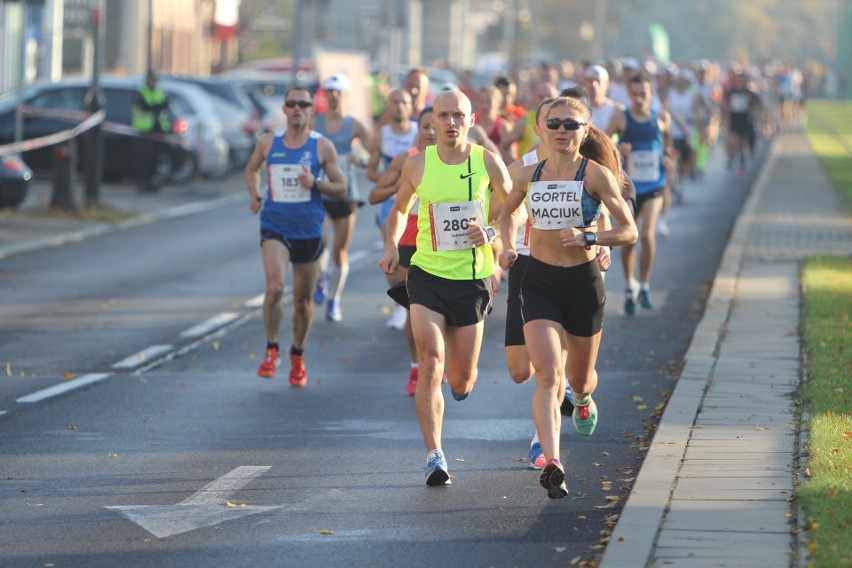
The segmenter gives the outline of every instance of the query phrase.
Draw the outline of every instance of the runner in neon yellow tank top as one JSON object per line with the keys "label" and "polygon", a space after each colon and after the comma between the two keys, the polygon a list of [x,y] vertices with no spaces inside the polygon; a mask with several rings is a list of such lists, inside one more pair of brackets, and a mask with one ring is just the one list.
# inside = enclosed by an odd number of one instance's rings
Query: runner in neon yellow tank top
{"label": "runner in neon yellow tank top", "polygon": [[[441,449],[441,438],[444,401],[441,391],[441,381],[445,367],[453,398],[460,401],[467,397],[475,384],[485,316],[490,311],[492,295],[496,290],[496,280],[493,276],[493,252],[489,249],[496,236],[486,219],[495,219],[511,185],[507,169],[498,155],[466,141],[473,119],[469,98],[459,91],[442,92],[434,102],[433,122],[437,131],[437,146],[409,157],[404,163],[394,207],[388,217],[386,247],[378,266],[387,274],[395,272],[399,259],[398,242],[403,232],[407,215],[416,198],[420,199],[418,240],[407,281],[411,323],[419,359],[419,377],[414,398],[427,452],[426,482],[429,486],[450,484],[446,460]],[[497,194],[491,199],[488,187]]]}

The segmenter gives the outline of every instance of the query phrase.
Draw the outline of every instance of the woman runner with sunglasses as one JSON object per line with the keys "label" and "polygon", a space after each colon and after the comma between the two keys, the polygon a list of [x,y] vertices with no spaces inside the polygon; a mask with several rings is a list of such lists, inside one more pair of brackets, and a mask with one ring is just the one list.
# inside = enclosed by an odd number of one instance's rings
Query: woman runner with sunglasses
{"label": "woman runner with sunglasses", "polygon": [[[515,169],[512,175],[513,187],[501,212],[500,225],[504,250],[499,259],[502,267],[508,270],[517,258],[514,241],[522,204],[526,203],[530,221],[530,260],[522,279],[520,294],[527,350],[536,373],[532,407],[534,420],[546,462],[539,481],[552,499],[567,496],[564,470],[559,460],[560,402],[566,375],[574,394],[573,422],[582,435],[592,435],[597,421],[597,409],[590,396],[598,383],[595,367],[601,336],[605,292],[594,245],[617,246],[635,242],[637,233],[629,208],[621,193],[620,180],[608,169],[583,157],[580,152],[581,144],[613,145],[605,135],[590,125],[591,110],[579,99],[559,97],[548,108],[545,133],[549,150],[548,158],[539,163]],[[617,220],[617,228],[596,232],[602,204]]]}

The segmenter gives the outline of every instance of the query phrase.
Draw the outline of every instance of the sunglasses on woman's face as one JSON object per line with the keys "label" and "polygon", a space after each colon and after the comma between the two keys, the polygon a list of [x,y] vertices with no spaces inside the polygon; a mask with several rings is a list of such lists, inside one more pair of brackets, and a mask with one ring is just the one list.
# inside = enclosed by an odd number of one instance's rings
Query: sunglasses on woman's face
{"label": "sunglasses on woman's face", "polygon": [[297,101],[289,100],[284,103],[287,108],[294,108],[298,106],[301,109],[305,109],[314,105],[310,102],[306,101]]}
{"label": "sunglasses on woman's face", "polygon": [[559,130],[560,126],[563,126],[565,130],[570,131],[575,131],[577,130],[586,123],[577,121],[573,119],[567,119],[561,120],[557,118],[549,118],[546,122],[546,127],[551,130]]}

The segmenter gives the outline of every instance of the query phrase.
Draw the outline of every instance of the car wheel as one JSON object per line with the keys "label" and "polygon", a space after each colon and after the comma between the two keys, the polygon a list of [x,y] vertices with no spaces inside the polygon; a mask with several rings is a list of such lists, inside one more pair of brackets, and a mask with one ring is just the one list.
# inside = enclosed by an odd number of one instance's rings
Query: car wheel
{"label": "car wheel", "polygon": [[171,176],[170,181],[177,184],[186,184],[194,179],[198,171],[198,160],[196,155],[189,153],[185,158],[184,162],[181,167],[173,171]]}
{"label": "car wheel", "polygon": [[170,181],[173,173],[172,158],[168,152],[160,151],[158,156],[154,173],[151,180],[151,187],[156,190],[160,188]]}

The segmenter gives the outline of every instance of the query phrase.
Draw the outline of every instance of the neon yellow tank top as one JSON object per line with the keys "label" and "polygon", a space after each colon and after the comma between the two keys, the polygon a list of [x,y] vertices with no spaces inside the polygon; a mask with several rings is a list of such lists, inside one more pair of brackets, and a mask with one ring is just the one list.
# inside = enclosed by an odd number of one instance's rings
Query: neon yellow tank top
{"label": "neon yellow tank top", "polygon": [[540,142],[539,136],[536,135],[534,131],[536,110],[528,110],[526,116],[526,127],[522,137],[518,143],[518,153],[521,157],[528,152]]}
{"label": "neon yellow tank top", "polygon": [[493,251],[490,245],[458,250],[435,250],[433,243],[433,221],[430,208],[431,204],[481,201],[485,218],[483,224],[487,223],[490,200],[489,177],[486,170],[482,146],[470,144],[469,158],[457,166],[445,164],[439,157],[436,146],[426,147],[423,178],[416,190],[420,203],[418,210],[418,230],[416,248],[411,263],[433,275],[450,280],[470,280],[486,278],[494,273]]}

